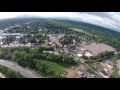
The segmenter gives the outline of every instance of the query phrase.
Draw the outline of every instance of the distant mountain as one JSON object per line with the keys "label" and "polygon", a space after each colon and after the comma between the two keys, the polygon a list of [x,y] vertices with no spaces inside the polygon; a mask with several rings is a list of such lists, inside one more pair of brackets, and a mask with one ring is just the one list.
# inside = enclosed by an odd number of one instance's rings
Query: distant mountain
{"label": "distant mountain", "polygon": [[[18,16],[14,18],[42,18],[51,19],[60,20],[71,23],[71,24],[75,24],[79,25],[79,24],[84,26],[97,28],[102,29],[103,28],[111,31],[111,28],[104,27],[99,25],[89,23],[81,21],[77,21],[69,18],[67,17],[47,17],[35,15],[20,15],[22,16]],[[120,32],[120,31],[116,30],[113,30],[119,32]],[[73,22],[72,23],[72,21],[73,21]]]}
{"label": "distant mountain", "polygon": [[33,15],[21,15],[19,16],[14,17],[16,18],[43,18],[41,16]]}
{"label": "distant mountain", "polygon": [[117,34],[119,32],[120,34],[120,31],[113,29],[112,29],[98,25],[85,22],[72,20],[66,19],[57,19],[62,22],[66,22],[74,25],[82,26],[93,29],[97,29],[103,31],[109,31],[113,33],[114,30]]}

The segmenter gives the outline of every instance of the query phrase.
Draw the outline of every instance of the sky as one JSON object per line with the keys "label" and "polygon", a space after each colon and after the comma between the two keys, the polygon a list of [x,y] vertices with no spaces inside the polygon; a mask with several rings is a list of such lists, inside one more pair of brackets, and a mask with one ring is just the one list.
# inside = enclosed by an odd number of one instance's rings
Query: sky
{"label": "sky", "polygon": [[9,18],[13,18],[17,16],[28,15],[32,15],[44,17],[55,18],[62,18],[78,21],[80,21],[93,24],[101,26],[112,29],[116,30],[120,32],[120,12],[0,12],[0,19]]}

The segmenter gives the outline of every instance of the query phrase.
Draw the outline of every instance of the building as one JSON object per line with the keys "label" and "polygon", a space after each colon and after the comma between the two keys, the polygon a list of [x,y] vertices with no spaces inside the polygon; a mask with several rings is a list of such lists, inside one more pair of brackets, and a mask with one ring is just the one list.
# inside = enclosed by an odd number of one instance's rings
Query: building
{"label": "building", "polygon": [[72,44],[71,44],[67,46],[69,47],[68,48],[71,50],[76,50],[76,46]]}
{"label": "building", "polygon": [[73,46],[74,44],[74,47],[76,42],[74,38],[73,40]]}
{"label": "building", "polygon": [[36,48],[34,47],[38,47],[39,44],[37,43],[33,43],[32,42],[31,47]]}
{"label": "building", "polygon": [[102,63],[101,61],[101,65],[108,70],[110,74],[112,74],[114,65],[113,64],[111,61],[107,60],[106,61]]}
{"label": "building", "polygon": [[93,77],[91,78],[96,78],[96,75],[94,74],[90,75]]}
{"label": "building", "polygon": [[0,36],[19,36],[21,34],[19,33],[1,33]]}
{"label": "building", "polygon": [[84,56],[89,57],[91,57],[94,56],[90,53],[85,53]]}
{"label": "building", "polygon": [[82,41],[82,44],[86,45],[90,45],[90,42]]}
{"label": "building", "polygon": [[112,71],[113,67],[114,66],[112,66],[107,63],[107,65]]}
{"label": "building", "polygon": [[77,54],[77,55],[79,58],[83,56],[83,54]]}
{"label": "building", "polygon": [[100,73],[103,77],[108,78],[111,76],[103,69]]}
{"label": "building", "polygon": [[16,36],[16,40],[18,43],[21,37],[20,36]]}
{"label": "building", "polygon": [[80,78],[87,78],[87,76],[84,72],[78,71],[77,74]]}
{"label": "building", "polygon": [[43,51],[43,53],[53,53],[53,51]]}
{"label": "building", "polygon": [[87,49],[83,48],[80,49],[83,51],[87,51]]}
{"label": "building", "polygon": [[65,52],[64,49],[60,49],[60,52],[63,53]]}
{"label": "building", "polygon": [[40,34],[42,33],[42,29],[41,29],[39,30],[38,30]]}

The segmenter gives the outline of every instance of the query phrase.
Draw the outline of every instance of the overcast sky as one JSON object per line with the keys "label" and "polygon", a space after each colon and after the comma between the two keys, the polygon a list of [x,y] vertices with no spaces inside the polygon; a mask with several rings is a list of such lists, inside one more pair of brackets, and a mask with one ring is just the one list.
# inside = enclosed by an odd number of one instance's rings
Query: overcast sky
{"label": "overcast sky", "polygon": [[63,18],[79,21],[81,21],[94,24],[98,25],[112,29],[120,31],[120,13],[118,12],[0,12],[0,19],[7,18],[13,18],[17,16],[26,15],[35,15],[44,17],[48,17],[55,18],[53,17],[58,18]]}

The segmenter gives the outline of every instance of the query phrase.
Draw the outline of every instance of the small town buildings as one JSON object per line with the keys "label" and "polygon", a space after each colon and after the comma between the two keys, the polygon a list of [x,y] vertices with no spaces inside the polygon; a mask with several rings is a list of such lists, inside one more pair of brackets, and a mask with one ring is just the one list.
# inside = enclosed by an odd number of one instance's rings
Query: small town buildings
{"label": "small town buildings", "polygon": [[80,78],[87,78],[87,76],[84,72],[78,71],[77,74]]}

